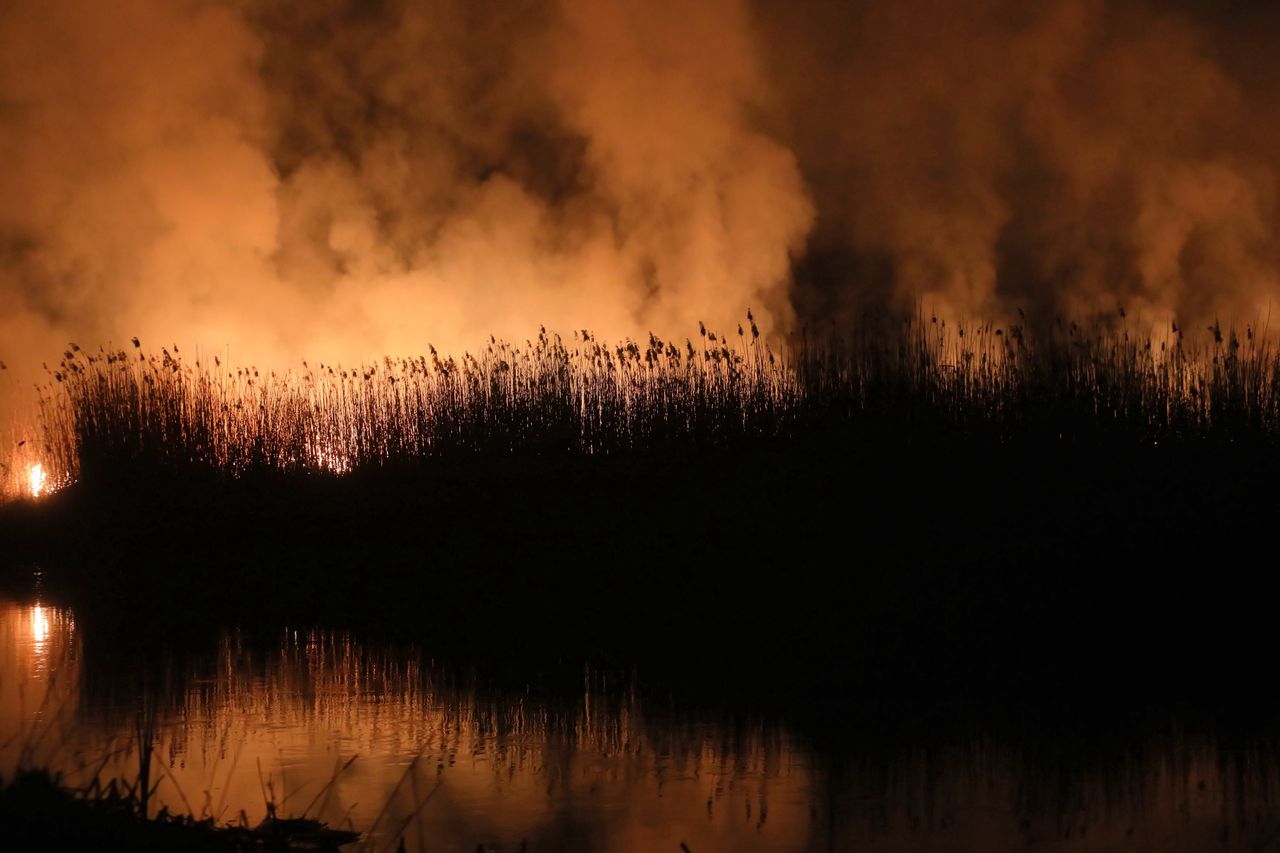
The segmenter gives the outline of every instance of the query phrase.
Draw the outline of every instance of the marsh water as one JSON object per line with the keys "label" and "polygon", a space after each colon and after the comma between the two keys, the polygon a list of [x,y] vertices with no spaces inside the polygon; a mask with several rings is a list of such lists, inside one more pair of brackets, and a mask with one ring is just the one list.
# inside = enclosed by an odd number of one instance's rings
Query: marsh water
{"label": "marsh water", "polygon": [[71,610],[37,600],[0,600],[0,771],[7,776],[20,764],[53,767],[71,786],[138,777],[142,739],[153,743],[151,774],[157,785],[151,807],[257,823],[271,801],[281,814],[306,814],[365,832],[364,849],[448,850],[609,851],[702,851],[1159,850],[1263,850],[1280,842],[1280,751],[1266,734],[1237,737],[1157,718],[1109,735],[1105,726],[1059,736],[1028,720],[1007,738],[999,726],[955,729],[952,735],[858,722],[857,733],[818,734],[777,714],[755,714],[751,708],[688,707],[640,684],[584,669],[573,691],[487,685],[482,674],[452,672],[427,649],[365,642],[358,636],[283,626],[266,638],[228,628],[204,647],[135,661],[102,644]]}

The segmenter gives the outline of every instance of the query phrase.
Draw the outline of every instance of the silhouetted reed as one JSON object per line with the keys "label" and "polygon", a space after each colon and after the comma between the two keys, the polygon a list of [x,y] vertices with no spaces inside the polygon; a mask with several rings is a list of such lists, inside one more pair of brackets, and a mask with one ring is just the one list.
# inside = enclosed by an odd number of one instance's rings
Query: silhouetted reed
{"label": "silhouetted reed", "polygon": [[184,359],[175,348],[149,355],[135,338],[131,348],[90,353],[69,348],[40,396],[40,462],[61,481],[111,479],[139,466],[206,471],[233,477],[255,472],[333,473],[475,454],[612,455],[677,447],[703,449],[756,440],[794,440],[812,428],[864,430],[901,440],[942,435],[1004,442],[1032,435],[1076,443],[1103,436],[1148,442],[1275,437],[1280,420],[1280,359],[1272,346],[1250,326],[1243,336],[1215,325],[1192,336],[1174,324],[1159,334],[1138,334],[1124,326],[1085,328],[1059,320],[1031,333],[1024,325],[958,324],[916,316],[887,330],[868,323],[849,335],[801,336],[781,354],[768,348],[749,315],[745,326],[727,335],[701,328],[697,337],[679,343],[658,338],[610,345],[581,330],[567,340],[544,331],[521,347],[491,339],[482,353],[393,359],[353,368],[318,363],[285,373],[224,365],[218,358]]}

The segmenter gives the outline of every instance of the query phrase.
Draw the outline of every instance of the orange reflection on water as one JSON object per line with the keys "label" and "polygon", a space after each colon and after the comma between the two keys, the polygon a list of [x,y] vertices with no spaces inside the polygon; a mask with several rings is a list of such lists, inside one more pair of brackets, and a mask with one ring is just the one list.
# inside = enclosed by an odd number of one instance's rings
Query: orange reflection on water
{"label": "orange reflection on water", "polygon": [[76,638],[74,621],[70,611],[36,603],[24,606],[0,604],[0,642],[4,643],[6,664],[0,674],[28,686],[45,681],[64,667],[74,664],[74,656],[71,652]]}
{"label": "orange reflection on water", "polygon": [[[430,849],[474,850],[479,842],[514,851],[526,839],[531,849],[627,851],[670,848],[756,850],[802,849],[809,836],[812,774],[783,731],[759,723],[725,728],[709,720],[652,720],[635,696],[588,692],[580,702],[554,706],[527,695],[486,696],[442,677],[415,655],[374,652],[342,635],[288,631],[274,650],[253,649],[234,634],[222,638],[212,659],[182,674],[97,674],[94,683],[118,685],[71,704],[73,712],[48,720],[48,742],[65,745],[49,758],[77,784],[89,781],[77,775],[112,753],[100,777],[136,777],[138,753],[133,744],[138,684],[168,682],[170,690],[151,694],[157,720],[155,753],[165,768],[153,807],[186,811],[180,788],[195,811],[231,821],[243,810],[253,822],[264,816],[263,786],[289,813],[313,803],[310,813],[335,824],[349,824],[392,842],[403,833],[410,850],[431,839]],[[58,652],[71,661],[79,655],[68,614],[45,607],[7,607],[5,625],[22,625],[21,636],[6,636],[0,682],[16,669],[33,673]],[[14,717],[6,713],[0,724],[1,740]],[[28,731],[38,722],[28,714]]]}
{"label": "orange reflection on water", "polygon": [[43,647],[47,642],[50,629],[48,612],[41,605],[37,604],[31,607],[31,621],[33,641],[38,648]]}
{"label": "orange reflection on water", "polygon": [[[251,822],[264,816],[264,788],[286,814],[302,812],[373,834],[376,848],[393,849],[401,836],[410,850],[489,850],[636,851],[689,849],[695,851],[966,851],[1028,848],[1053,851],[1254,849],[1280,822],[1279,756],[1264,745],[1225,748],[1207,736],[1151,735],[1117,752],[1087,756],[1076,769],[1040,760],[989,737],[932,747],[898,746],[878,752],[872,740],[841,757],[837,774],[778,725],[688,714],[655,715],[632,690],[602,689],[590,675],[578,700],[478,689],[402,649],[375,650],[341,634],[288,631],[265,650],[231,632],[196,662],[122,666],[110,645],[90,656],[69,612],[51,606],[0,604],[0,744],[42,744],[27,760],[62,771],[71,784],[83,784],[103,759],[102,779],[137,777],[136,721],[139,707],[155,710],[156,805],[233,821],[243,810]],[[8,774],[23,752],[20,746],[0,750],[0,773]]]}
{"label": "orange reflection on water", "polygon": [[69,611],[38,604],[20,606],[0,601],[0,774],[7,773],[15,762],[22,760],[38,763],[57,760],[54,755],[62,745],[60,738],[46,736],[44,728],[65,728],[76,709],[80,659],[75,624]]}
{"label": "orange reflection on water", "polygon": [[[633,698],[590,695],[571,710],[550,708],[528,696],[487,698],[443,681],[415,658],[373,653],[343,636],[311,633],[287,636],[278,651],[262,657],[228,637],[221,647],[216,677],[195,686],[183,697],[181,723],[170,730],[166,748],[186,769],[203,768],[213,782],[213,798],[261,810],[257,765],[274,768],[272,783],[307,801],[352,754],[360,756],[324,796],[323,812],[332,821],[348,815],[358,828],[372,825],[388,803],[380,832],[405,825],[411,850],[419,833],[426,839],[454,838],[460,850],[490,840],[515,848],[525,838],[542,849],[622,850],[676,848],[681,841],[703,849],[776,850],[808,835],[810,775],[790,754],[786,737],[760,726],[742,729],[729,740],[711,724],[660,725],[648,720]],[[410,818],[428,793],[432,797],[419,822]],[[583,844],[565,849],[567,826]]]}

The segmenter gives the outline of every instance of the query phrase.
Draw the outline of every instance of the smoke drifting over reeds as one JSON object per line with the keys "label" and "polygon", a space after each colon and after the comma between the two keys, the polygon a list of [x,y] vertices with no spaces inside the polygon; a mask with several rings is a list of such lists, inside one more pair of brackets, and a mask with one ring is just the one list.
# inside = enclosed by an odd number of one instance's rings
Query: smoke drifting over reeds
{"label": "smoke drifting over reeds", "polygon": [[766,335],[924,297],[945,310],[986,316],[1116,312],[1247,324],[1268,307],[1280,270],[1275,182],[1280,153],[1275,13],[1248,2],[1217,12],[1188,3],[899,0],[894,3],[588,0],[479,4],[450,0],[118,0],[56,0],[0,6],[0,360],[27,374],[56,359],[68,340],[198,344],[246,360],[347,359],[473,346],[490,334],[521,340],[538,326],[591,329],[603,336],[688,334],[702,320],[725,327],[752,307]]}
{"label": "smoke drifting over reeds", "polygon": [[790,92],[806,91],[809,97],[787,103],[790,130],[819,208],[819,225],[809,244],[820,273],[796,296],[801,312],[928,293],[950,309],[997,317],[1015,307],[1076,315],[1146,309],[1147,317],[1251,321],[1274,295],[1277,281],[1275,180],[1277,128],[1275,47],[1280,18],[1260,4],[1236,3],[1211,16],[1188,5],[1111,2],[944,2],[909,0],[890,4],[828,5],[814,19],[796,23],[783,11],[769,19],[784,34],[776,62]]}

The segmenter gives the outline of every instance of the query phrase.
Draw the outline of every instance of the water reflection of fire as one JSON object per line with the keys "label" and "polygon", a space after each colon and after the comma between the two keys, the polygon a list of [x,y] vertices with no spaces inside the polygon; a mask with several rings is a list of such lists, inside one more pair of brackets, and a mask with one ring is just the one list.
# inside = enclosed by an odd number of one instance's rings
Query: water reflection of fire
{"label": "water reflection of fire", "polygon": [[[26,762],[33,766],[52,768],[74,727],[78,703],[79,655],[73,614],[68,610],[43,603],[19,604],[0,599],[0,777],[10,778],[17,764]],[[10,849],[0,842],[0,849]]]}
{"label": "water reflection of fire", "polygon": [[[32,679],[42,681],[50,674],[65,668],[74,641],[75,625],[71,611],[41,603],[22,605],[13,604],[0,600],[0,642],[7,638],[16,656],[8,664],[18,668],[7,672],[5,663],[0,663],[0,705],[3,705],[4,681],[7,677],[19,683]],[[0,716],[4,716],[4,709],[0,706]]]}
{"label": "water reflection of fire", "polygon": [[50,630],[50,622],[48,614],[43,606],[36,604],[31,608],[31,622],[33,641],[38,653],[47,643]]}
{"label": "water reflection of fire", "polygon": [[59,657],[66,652],[60,648],[70,639],[74,626],[68,612],[45,606],[37,603],[30,607],[29,616],[31,663],[33,674],[46,673],[59,667],[60,662]]}

